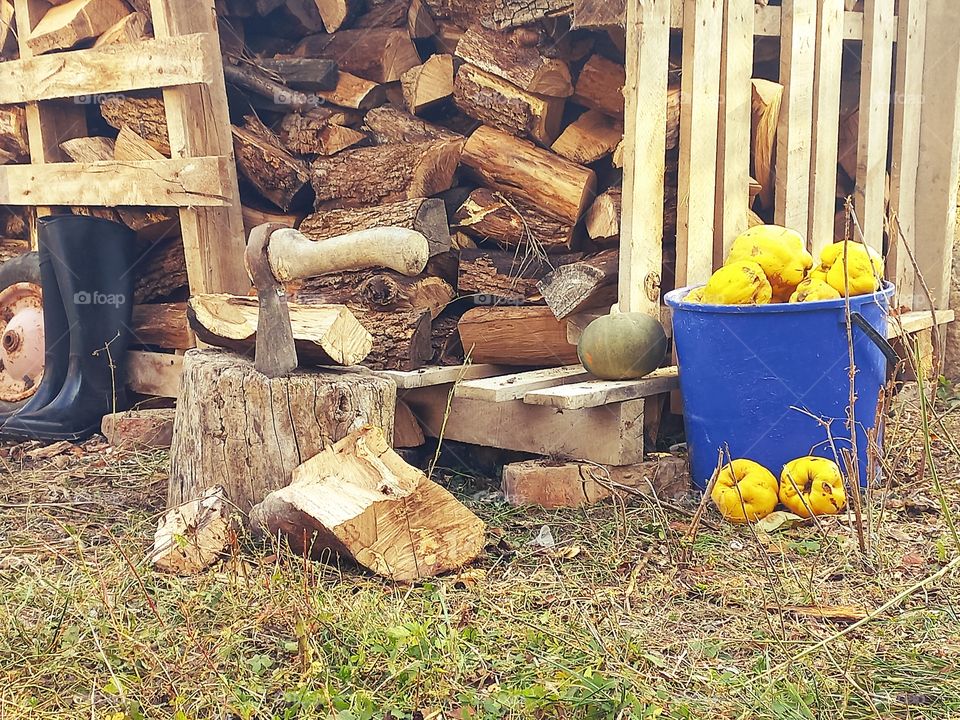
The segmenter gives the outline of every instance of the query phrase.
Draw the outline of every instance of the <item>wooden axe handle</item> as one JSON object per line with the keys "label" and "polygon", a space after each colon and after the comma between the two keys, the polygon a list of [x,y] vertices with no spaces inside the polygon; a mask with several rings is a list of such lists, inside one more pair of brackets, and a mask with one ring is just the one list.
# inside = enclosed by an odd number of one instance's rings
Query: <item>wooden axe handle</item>
{"label": "wooden axe handle", "polygon": [[394,227],[382,227],[350,233],[320,241],[312,240],[296,230],[287,228],[274,231],[270,239],[268,253],[271,268],[276,279],[282,282],[307,278],[330,273],[379,267],[388,268],[408,276],[419,275],[425,268],[429,258],[429,248],[427,238],[417,231]]}

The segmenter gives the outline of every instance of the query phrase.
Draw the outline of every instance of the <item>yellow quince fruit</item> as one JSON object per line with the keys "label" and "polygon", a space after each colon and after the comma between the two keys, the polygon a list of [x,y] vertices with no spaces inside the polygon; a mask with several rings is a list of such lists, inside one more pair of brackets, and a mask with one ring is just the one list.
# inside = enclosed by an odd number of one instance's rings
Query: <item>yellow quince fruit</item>
{"label": "yellow quince fruit", "polygon": [[722,515],[728,520],[735,523],[753,522],[770,514],[777,505],[779,488],[777,480],[771,472],[761,465],[748,459],[736,459],[721,468],[711,494],[711,498]]}
{"label": "yellow quince fruit", "polygon": [[685,302],[694,303],[702,303],[703,301],[704,287],[699,287],[689,292],[683,299]]}
{"label": "yellow quince fruit", "polygon": [[777,225],[758,225],[748,230],[735,239],[727,259],[727,263],[745,260],[752,260],[761,266],[772,287],[772,298],[774,302],[786,302],[813,265],[813,258],[806,249],[804,238],[796,231]]}
{"label": "yellow quince fruit", "polygon": [[884,273],[884,261],[882,255],[860,243],[848,241],[842,241],[825,247],[821,253],[821,265],[827,267],[827,282],[843,295],[848,286],[851,297],[874,292],[880,287]]}
{"label": "yellow quince fruit", "polygon": [[727,263],[713,274],[703,289],[700,301],[709,304],[728,305],[768,304],[771,300],[772,292],[771,285],[759,264],[751,260],[745,260]]}
{"label": "yellow quince fruit", "polygon": [[837,463],[826,458],[807,456],[793,460],[785,465],[781,474],[779,500],[792,512],[802,517],[837,514],[845,505],[846,501],[843,475]]}
{"label": "yellow quince fruit", "polygon": [[840,299],[840,293],[825,281],[809,276],[798,285],[796,290],[791,296],[789,301],[792,303],[805,302]]}

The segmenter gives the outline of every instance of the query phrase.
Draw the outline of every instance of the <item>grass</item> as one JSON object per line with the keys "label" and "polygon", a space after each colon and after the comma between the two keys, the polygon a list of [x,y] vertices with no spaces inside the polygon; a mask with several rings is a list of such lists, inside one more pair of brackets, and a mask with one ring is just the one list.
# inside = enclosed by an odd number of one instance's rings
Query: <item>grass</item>
{"label": "grass", "polygon": [[[276,547],[257,546],[241,536],[225,562],[195,578],[176,578],[153,572],[144,561],[164,499],[166,455],[117,454],[91,445],[84,452],[35,461],[5,447],[0,492],[0,718],[396,718],[738,718],[787,720],[813,718],[960,718],[960,573],[954,571],[908,595],[903,602],[843,637],[833,637],[850,624],[806,616],[786,606],[853,606],[872,611],[942,568],[957,554],[931,485],[915,476],[923,449],[905,429],[891,441],[891,454],[905,452],[869,558],[860,556],[854,530],[841,518],[767,535],[728,525],[711,514],[689,549],[689,562],[680,565],[690,516],[644,502],[559,512],[518,510],[462,487],[464,500],[493,528],[483,561],[461,573],[411,587],[395,586],[348,567],[307,562]],[[932,451],[949,508],[960,507],[960,461],[946,439],[933,438]],[[528,544],[547,523],[558,544],[548,551]],[[901,427],[915,428],[907,408]],[[950,410],[945,425],[959,426]]]}

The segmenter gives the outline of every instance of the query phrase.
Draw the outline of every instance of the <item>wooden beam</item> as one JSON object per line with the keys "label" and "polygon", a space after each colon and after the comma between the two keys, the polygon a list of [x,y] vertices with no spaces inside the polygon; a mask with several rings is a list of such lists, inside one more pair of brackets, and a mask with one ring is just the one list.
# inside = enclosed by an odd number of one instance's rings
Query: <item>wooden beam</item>
{"label": "wooden beam", "polygon": [[[180,223],[191,293],[224,292],[244,295],[250,290],[250,282],[243,264],[245,242],[225,86],[221,66],[209,84],[164,89],[163,95],[171,152],[173,158],[220,157],[226,161],[226,175],[223,195],[229,200],[220,207],[193,207],[180,209]],[[162,38],[197,33],[216,33],[216,18],[213,0],[149,0],[155,37]]]}
{"label": "wooden beam", "polygon": [[814,82],[813,115],[812,158],[807,236],[808,247],[817,259],[822,248],[833,242],[835,225],[840,101],[843,42],[841,21],[843,13],[843,0],[822,0],[817,18],[816,63]]}
{"label": "wooden beam", "polygon": [[887,333],[888,339],[893,339],[917,332],[948,324],[955,320],[955,310],[938,310],[933,314],[928,310],[922,310],[905,313],[889,320]]}
{"label": "wooden beam", "polygon": [[776,163],[775,222],[803,233],[808,226],[813,110],[813,92],[816,58],[815,54],[817,6],[816,0],[784,0],[782,9],[780,82],[785,88],[781,108],[777,140]]}
{"label": "wooden beam", "polygon": [[[898,33],[896,51],[896,81],[891,160],[890,210],[896,214],[906,242],[915,255],[917,184],[919,173],[919,160],[923,91],[924,54],[926,39],[927,0],[900,0]],[[886,265],[888,278],[896,283],[899,295],[912,305],[915,282],[915,273],[907,251],[902,246],[904,239],[892,237]]]}
{"label": "wooden beam", "polygon": [[867,0],[864,18],[864,35],[861,74],[857,173],[854,196],[854,202],[865,244],[882,253],[886,210],[886,195],[887,159],[890,117],[892,59],[894,37],[896,33],[894,22],[894,0]]}
{"label": "wooden beam", "polygon": [[[670,0],[651,0],[642,4],[637,0],[627,0],[626,84],[623,91],[625,98],[625,118],[623,188],[618,299],[623,312],[643,312],[655,316],[659,315],[662,256],[667,93],[670,32],[669,26]],[[643,98],[639,91],[643,82]]]}
{"label": "wooden beam", "polygon": [[676,280],[676,287],[705,282],[712,274],[716,199],[717,149],[720,103],[720,65],[717,59],[721,51],[723,24],[723,5],[721,0],[685,0],[683,44],[683,64],[681,105]]}
{"label": "wooden beam", "polygon": [[14,165],[0,166],[0,204],[25,205],[87,205],[113,207],[117,205],[191,207],[229,207],[235,196],[231,194],[229,183],[232,160],[224,157],[199,157],[157,161],[104,161],[85,163],[51,163],[39,165]]}
{"label": "wooden beam", "polygon": [[0,105],[72,97],[79,97],[78,104],[95,102],[95,96],[141,89],[170,87],[211,82],[221,62],[218,37],[210,33],[198,33],[179,37],[146,40],[51,55],[44,55],[0,64]]}

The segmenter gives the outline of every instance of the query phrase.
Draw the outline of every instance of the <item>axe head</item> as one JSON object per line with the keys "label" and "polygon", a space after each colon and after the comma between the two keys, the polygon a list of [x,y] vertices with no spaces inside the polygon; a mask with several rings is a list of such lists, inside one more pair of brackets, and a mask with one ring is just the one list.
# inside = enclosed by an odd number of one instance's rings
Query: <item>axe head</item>
{"label": "axe head", "polygon": [[282,284],[274,276],[269,259],[269,244],[272,233],[285,226],[274,223],[267,223],[256,227],[250,232],[245,254],[245,262],[249,274],[257,290],[259,306],[255,356],[255,368],[270,379],[287,375],[298,367],[298,361],[285,290]]}

